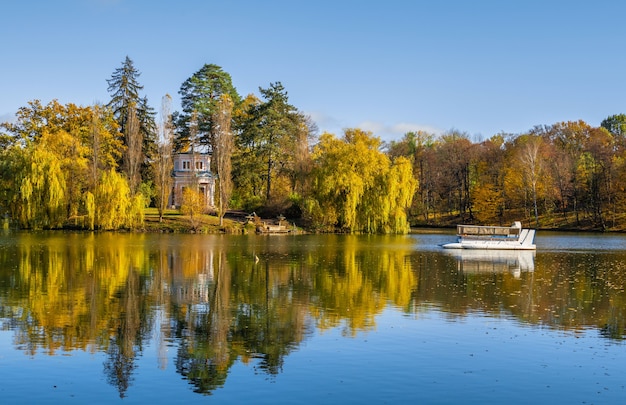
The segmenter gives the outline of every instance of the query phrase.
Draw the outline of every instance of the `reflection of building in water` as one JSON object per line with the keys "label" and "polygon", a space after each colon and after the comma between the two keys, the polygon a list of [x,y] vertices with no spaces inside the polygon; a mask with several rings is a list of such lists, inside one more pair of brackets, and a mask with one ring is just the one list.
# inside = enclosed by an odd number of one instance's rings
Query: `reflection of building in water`
{"label": "reflection of building in water", "polygon": [[207,303],[209,298],[209,289],[214,280],[214,270],[213,259],[214,255],[212,250],[182,251],[176,250],[169,253],[168,261],[172,277],[172,284],[169,288],[173,301],[180,304],[192,304]]}
{"label": "reflection of building in water", "polygon": [[458,270],[468,273],[507,272],[513,273],[515,277],[519,277],[522,272],[529,272],[534,271],[535,251],[509,250],[488,250],[466,249],[456,249],[454,250],[446,250],[447,253],[454,257],[457,261],[457,266]]}

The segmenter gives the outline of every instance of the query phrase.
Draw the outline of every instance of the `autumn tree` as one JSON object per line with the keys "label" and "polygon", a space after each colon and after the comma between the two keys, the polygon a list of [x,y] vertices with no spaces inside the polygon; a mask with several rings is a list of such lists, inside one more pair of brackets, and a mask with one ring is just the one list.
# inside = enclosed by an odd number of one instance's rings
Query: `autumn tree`
{"label": "autumn tree", "polygon": [[38,101],[31,102],[28,107],[21,108],[14,123],[2,126],[13,140],[11,148],[5,152],[2,184],[6,186],[3,195],[13,218],[20,219],[21,226],[29,228],[56,228],[67,225],[91,227],[82,221],[83,216],[95,216],[98,209],[86,196],[97,188],[103,172],[114,169],[122,148],[116,123],[109,111],[100,106],[88,107],[79,107],[73,104],[61,105],[55,100],[44,106]]}
{"label": "autumn tree", "polygon": [[382,142],[370,133],[357,129],[346,129],[342,139],[337,139],[334,135],[326,133],[322,135],[313,152],[315,184],[312,198],[307,200],[306,208],[307,214],[313,221],[331,227],[336,226],[344,231],[353,232],[357,231],[387,233],[403,233],[408,231],[407,210],[411,203],[416,186],[409,160],[401,156],[393,162],[380,150]]}
{"label": "autumn tree", "polygon": [[483,142],[475,146],[475,151],[471,165],[471,204],[475,218],[481,223],[502,224],[505,210],[505,164],[506,160],[505,139],[505,134],[498,134]]}
{"label": "autumn tree", "polygon": [[569,121],[541,127],[535,127],[530,133],[544,137],[553,149],[549,163],[550,171],[559,191],[559,199],[563,213],[570,209],[575,213],[576,224],[580,224],[581,216],[584,210],[584,199],[588,191],[586,187],[587,183],[579,177],[585,173],[579,170],[580,164],[583,157],[585,146],[589,138],[592,127],[583,121]]}
{"label": "autumn tree", "polygon": [[204,210],[206,203],[202,194],[192,187],[185,187],[183,190],[182,197],[181,212],[188,217],[192,229],[197,230],[201,222],[201,216]]}
{"label": "autumn tree", "polygon": [[467,214],[470,220],[473,215],[471,209],[471,193],[470,174],[473,146],[467,134],[457,131],[451,131],[441,136],[436,148],[437,170],[436,182],[434,185],[439,196],[440,201],[444,204],[440,209],[446,209],[452,213],[457,213],[464,218]]}
{"label": "autumn tree", "polygon": [[433,208],[433,184],[434,177],[432,173],[436,171],[433,164],[435,141],[435,135],[424,131],[406,132],[400,141],[391,141],[388,147],[389,156],[393,159],[402,156],[410,159],[413,166],[413,173],[418,184],[418,188],[413,203],[416,215],[422,215],[424,220],[428,222]]}
{"label": "autumn tree", "polygon": [[545,162],[542,150],[543,146],[543,138],[537,135],[524,135],[515,139],[514,144],[514,152],[507,175],[508,183],[509,187],[508,194],[510,196],[517,192],[523,192],[523,201],[529,201],[536,226],[539,226],[539,209],[538,205],[539,193],[539,188],[544,189],[547,182],[547,173],[545,169]]}

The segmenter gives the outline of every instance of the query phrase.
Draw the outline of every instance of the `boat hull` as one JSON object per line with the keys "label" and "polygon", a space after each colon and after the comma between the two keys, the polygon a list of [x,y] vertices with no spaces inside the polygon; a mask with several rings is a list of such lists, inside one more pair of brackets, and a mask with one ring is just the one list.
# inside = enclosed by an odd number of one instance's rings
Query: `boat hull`
{"label": "boat hull", "polygon": [[531,245],[511,244],[505,242],[501,243],[479,243],[459,242],[455,242],[442,245],[443,248],[448,249],[471,249],[494,250],[536,250],[536,245],[532,244]]}
{"label": "boat hull", "polygon": [[[457,242],[450,243],[442,245],[443,248],[450,249],[469,249],[492,250],[536,250],[536,246],[534,243],[535,229],[520,229],[516,238],[497,236],[493,236],[489,237],[473,235],[469,236],[459,236]],[[489,227],[480,227],[484,229]]]}

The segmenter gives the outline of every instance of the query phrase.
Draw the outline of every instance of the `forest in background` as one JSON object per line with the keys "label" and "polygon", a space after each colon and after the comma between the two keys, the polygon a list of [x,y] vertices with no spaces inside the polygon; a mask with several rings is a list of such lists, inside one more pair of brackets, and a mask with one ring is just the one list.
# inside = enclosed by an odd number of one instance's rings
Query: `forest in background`
{"label": "forest in background", "polygon": [[[212,152],[211,168],[217,179],[215,216],[221,221],[228,210],[255,212],[268,218],[281,214],[314,232],[405,233],[411,225],[444,226],[459,222],[486,224],[506,224],[519,219],[534,227],[609,230],[626,230],[624,211],[626,204],[626,114],[608,116],[598,128],[581,121],[538,126],[522,134],[496,134],[486,140],[474,141],[467,133],[453,130],[440,135],[424,132],[408,132],[402,139],[385,143],[373,133],[356,128],[345,129],[342,135],[319,132],[313,120],[289,103],[288,93],[279,81],[259,89],[259,95],[239,96],[229,74],[216,65],[206,64],[180,86],[181,110],[172,112],[172,97],[164,94],[158,114],[141,93],[140,74],[128,56],[107,81],[110,100],[107,104],[87,106],[35,100],[18,110],[14,121],[0,124],[0,212],[6,220],[26,229],[80,228],[94,230],[143,229],[145,207],[156,207],[162,220],[172,186],[172,155],[177,152]],[[181,212],[191,216],[203,206],[191,187],[184,196]]]}

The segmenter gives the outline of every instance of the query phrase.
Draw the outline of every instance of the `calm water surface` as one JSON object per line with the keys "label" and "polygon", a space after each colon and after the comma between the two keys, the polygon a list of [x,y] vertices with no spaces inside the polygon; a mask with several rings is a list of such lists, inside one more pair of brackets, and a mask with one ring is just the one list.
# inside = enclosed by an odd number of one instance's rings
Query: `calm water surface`
{"label": "calm water surface", "polygon": [[443,250],[438,246],[455,238],[449,231],[422,231],[418,234],[398,237],[318,235],[286,236],[148,235],[123,234],[0,233],[0,396],[2,403],[462,403],[626,403],[626,235],[538,233],[538,251],[517,253]]}

